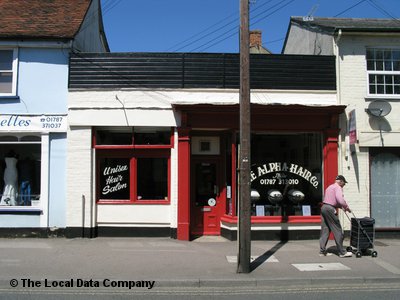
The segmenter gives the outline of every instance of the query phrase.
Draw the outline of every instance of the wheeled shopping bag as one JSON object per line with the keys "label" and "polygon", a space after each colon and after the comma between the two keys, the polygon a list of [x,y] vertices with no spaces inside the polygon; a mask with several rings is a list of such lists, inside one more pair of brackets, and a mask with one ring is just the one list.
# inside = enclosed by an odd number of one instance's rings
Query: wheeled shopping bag
{"label": "wheeled shopping bag", "polygon": [[357,258],[359,258],[368,251],[367,250],[371,249],[371,257],[377,257],[377,251],[374,250],[374,246],[375,232],[374,227],[375,223],[375,219],[367,217],[361,218],[356,218],[353,213],[353,218],[351,218],[351,225],[350,246],[347,250],[355,253]]}

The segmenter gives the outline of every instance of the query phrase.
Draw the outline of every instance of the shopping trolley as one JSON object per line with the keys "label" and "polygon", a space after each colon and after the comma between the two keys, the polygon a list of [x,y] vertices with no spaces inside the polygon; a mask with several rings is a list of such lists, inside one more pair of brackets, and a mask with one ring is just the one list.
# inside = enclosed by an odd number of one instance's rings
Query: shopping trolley
{"label": "shopping trolley", "polygon": [[372,249],[371,254],[372,257],[377,257],[378,253],[374,249],[375,229],[374,231],[375,219],[367,217],[361,218],[356,218],[353,212],[351,212],[353,216],[351,219],[346,212],[345,213],[351,224],[350,246],[347,247],[347,251],[355,253],[357,258],[361,258],[363,254],[367,252],[368,249]]}

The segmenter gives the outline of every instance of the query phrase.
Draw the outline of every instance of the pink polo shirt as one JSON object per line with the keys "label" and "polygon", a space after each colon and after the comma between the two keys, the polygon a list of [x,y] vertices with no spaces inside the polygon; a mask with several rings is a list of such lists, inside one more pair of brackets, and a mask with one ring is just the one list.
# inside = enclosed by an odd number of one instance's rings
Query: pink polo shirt
{"label": "pink polo shirt", "polygon": [[345,200],[343,195],[343,191],[341,186],[335,182],[329,186],[328,187],[325,192],[324,200],[323,202],[330,205],[334,206],[336,208],[342,208],[346,211],[348,209],[348,205]]}

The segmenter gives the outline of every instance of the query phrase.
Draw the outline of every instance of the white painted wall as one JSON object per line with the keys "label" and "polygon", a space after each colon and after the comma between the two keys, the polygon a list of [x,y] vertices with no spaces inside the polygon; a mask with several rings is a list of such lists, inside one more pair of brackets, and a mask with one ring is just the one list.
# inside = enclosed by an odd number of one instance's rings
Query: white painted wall
{"label": "white painted wall", "polygon": [[[180,125],[180,114],[174,111],[173,104],[209,104],[230,105],[239,103],[239,90],[213,90],[181,89],[179,90],[128,90],[106,91],[70,91],[68,98],[69,108],[68,154],[67,213],[67,227],[81,227],[85,221],[85,227],[104,226],[166,227],[177,228],[178,201],[178,135],[176,127]],[[95,162],[94,151],[91,147],[91,137],[92,126],[159,126],[174,127],[174,146],[171,150],[171,176],[170,205],[137,204],[119,205],[102,204],[96,205],[95,192]],[[314,106],[336,105],[336,92],[318,91],[260,91],[254,90],[252,94],[252,102],[265,105],[282,104],[300,104]],[[82,203],[83,194],[86,202],[84,210]]]}
{"label": "white painted wall", "polygon": [[[90,209],[90,203],[93,198],[92,189],[93,178],[92,177],[92,162],[91,127],[76,127],[74,128],[70,128],[67,133],[67,149],[68,153],[67,160],[67,227],[81,227],[84,219],[85,219],[86,227],[89,227],[91,218]],[[83,195],[86,201],[86,207],[84,212],[82,201]]]}
{"label": "white painted wall", "polygon": [[[382,123],[387,130],[381,131],[385,147],[400,147],[400,96],[396,99],[384,97],[392,105],[392,110],[389,115],[382,119],[371,117],[365,111],[371,101],[380,97],[368,98],[368,87],[365,56],[367,47],[377,47],[400,48],[400,36],[355,36],[343,34],[339,41],[339,53],[337,57],[338,69],[338,97],[340,104],[347,105],[346,114],[342,116],[340,124],[341,129],[339,159],[339,173],[343,174],[349,183],[344,187],[344,195],[357,217],[370,216],[370,192],[369,187],[370,183],[369,170],[369,147],[382,147],[381,133],[378,124]],[[359,142],[352,151],[348,151],[347,139],[348,113],[354,108],[356,112],[357,134]],[[346,216],[342,215],[342,219],[346,224],[346,229],[350,226]]]}

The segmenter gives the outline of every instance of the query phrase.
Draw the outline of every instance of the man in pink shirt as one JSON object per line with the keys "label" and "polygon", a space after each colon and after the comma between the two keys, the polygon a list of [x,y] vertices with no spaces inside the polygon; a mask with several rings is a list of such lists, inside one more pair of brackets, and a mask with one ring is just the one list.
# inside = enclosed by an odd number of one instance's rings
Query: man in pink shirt
{"label": "man in pink shirt", "polygon": [[348,252],[344,249],[343,244],[343,239],[344,237],[341,225],[338,218],[337,213],[337,209],[341,208],[345,211],[351,212],[351,211],[343,196],[343,188],[347,182],[343,175],[338,175],[335,180],[335,183],[331,184],[325,191],[324,201],[321,210],[321,223],[320,246],[320,256],[325,256],[331,254],[326,252],[326,247],[329,237],[331,231],[334,236],[335,242],[338,250],[339,256],[343,258],[352,256],[352,252]]}

